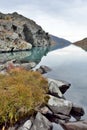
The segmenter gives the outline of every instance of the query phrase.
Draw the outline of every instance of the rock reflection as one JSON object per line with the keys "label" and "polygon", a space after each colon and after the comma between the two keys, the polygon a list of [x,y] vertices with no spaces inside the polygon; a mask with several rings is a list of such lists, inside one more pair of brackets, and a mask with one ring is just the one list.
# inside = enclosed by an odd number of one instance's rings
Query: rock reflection
{"label": "rock reflection", "polygon": [[1,53],[0,56],[0,63],[4,63],[8,61],[13,60],[14,60],[15,58],[16,62],[22,63],[35,62],[37,65],[41,60],[41,58],[49,52],[49,47],[36,47],[34,48],[30,51],[24,51],[9,53]]}

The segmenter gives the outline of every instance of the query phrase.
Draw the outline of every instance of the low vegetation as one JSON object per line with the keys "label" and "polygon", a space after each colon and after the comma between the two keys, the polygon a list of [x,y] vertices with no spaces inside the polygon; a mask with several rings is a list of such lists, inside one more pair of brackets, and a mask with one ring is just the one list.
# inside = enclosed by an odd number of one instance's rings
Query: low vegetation
{"label": "low vegetation", "polygon": [[37,72],[22,70],[17,71],[17,70],[13,69],[15,70],[11,70],[8,75],[4,75],[0,74],[0,124],[1,126],[8,125],[12,125],[24,118],[26,118],[26,116],[31,116],[29,115],[33,114],[35,107],[44,103],[46,103],[47,99],[46,94],[48,91],[48,84],[46,79],[44,78]]}

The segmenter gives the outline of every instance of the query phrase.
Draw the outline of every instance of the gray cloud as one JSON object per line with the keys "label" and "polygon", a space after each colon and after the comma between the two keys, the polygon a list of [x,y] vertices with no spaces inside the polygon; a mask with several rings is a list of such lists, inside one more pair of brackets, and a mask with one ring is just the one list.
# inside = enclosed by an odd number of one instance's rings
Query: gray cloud
{"label": "gray cloud", "polygon": [[51,27],[53,29],[51,24],[57,24],[53,26],[57,29],[55,26],[58,26],[58,29],[59,29],[61,25],[62,32],[61,30],[58,31],[62,33],[63,30],[63,32],[68,31],[69,35],[70,33],[70,32],[74,34],[75,30],[76,32],[78,29],[81,36],[83,32],[86,36],[87,18],[87,0],[51,0],[43,0],[45,1],[37,0],[10,0],[4,1],[6,0],[1,0],[0,3],[0,8],[2,12],[7,13],[17,11],[22,14],[30,18],[35,20],[41,24],[41,26],[48,28],[48,31],[52,30],[49,28]]}
{"label": "gray cloud", "polygon": [[[34,1],[36,0],[12,0],[4,1],[6,0],[1,0],[0,7],[2,9],[7,11],[12,10],[12,11],[16,11],[16,9],[19,10],[19,9],[23,11],[20,7],[27,6],[30,8],[32,7],[33,10],[37,12],[37,10],[39,11],[47,14],[54,17],[60,17],[65,19],[66,20],[71,20],[75,18],[75,20],[78,20],[76,21],[80,20],[79,17],[83,17],[83,18],[87,16],[86,12],[84,12],[85,11],[87,10],[85,9],[87,6],[87,1],[85,0],[56,0],[50,1],[52,0],[43,0],[45,1],[38,0]],[[81,12],[83,11],[83,13]]]}

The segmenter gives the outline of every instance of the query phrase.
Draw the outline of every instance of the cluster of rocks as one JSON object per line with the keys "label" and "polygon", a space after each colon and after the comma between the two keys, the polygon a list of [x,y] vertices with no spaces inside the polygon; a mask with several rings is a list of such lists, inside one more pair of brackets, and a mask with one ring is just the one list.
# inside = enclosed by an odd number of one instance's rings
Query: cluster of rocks
{"label": "cluster of rocks", "polygon": [[[40,130],[53,130],[53,122],[57,123],[61,128],[63,130],[87,130],[87,121],[85,121],[79,120],[82,118],[80,117],[84,115],[84,109],[73,103],[72,102],[65,99],[64,94],[65,93],[68,88],[69,90],[69,88],[71,84],[64,81],[51,79],[48,78],[49,90],[48,94],[47,94],[50,98],[49,97],[48,103],[41,106],[36,107],[35,109],[36,113],[34,117],[30,117],[23,123],[20,126],[10,127],[9,130]],[[76,121],[70,121],[71,116],[72,117],[74,117]],[[60,127],[59,129],[56,130],[60,130]]]}
{"label": "cluster of rocks", "polygon": [[7,61],[6,63],[2,64],[0,64],[0,73],[3,74],[7,74],[9,70],[10,71],[12,69],[21,69],[30,70],[36,66],[36,63],[34,62],[24,63],[20,64],[22,63],[14,63],[17,61],[14,60],[10,60],[12,61]]}
{"label": "cluster of rocks", "polygon": [[31,46],[46,46],[50,44],[51,42],[51,40],[49,34],[44,31],[41,27],[41,26],[38,25],[33,21],[24,17],[25,16],[19,15],[19,14],[15,12],[15,13],[10,14],[6,14],[0,13],[0,52],[8,52],[25,50],[29,50],[33,47]]}
{"label": "cluster of rocks", "polygon": [[[18,57],[16,53],[16,59],[11,58],[13,59],[10,60],[10,56],[8,60],[8,57],[7,59],[8,55],[7,53],[7,58],[6,56],[3,55],[1,55],[5,57],[4,58],[3,60],[3,57],[1,57],[0,58],[0,73],[5,74],[12,69],[16,68],[28,70],[28,71],[34,68],[36,68],[34,67],[38,64],[37,63],[33,61],[29,61],[23,60],[23,55],[24,57],[27,56],[26,51],[25,54],[24,52],[22,56],[22,52],[20,52],[20,56],[19,54]],[[38,73],[44,74],[52,70],[47,66],[43,65],[38,68],[34,70],[38,72],[40,72]],[[30,54],[29,52],[28,56]],[[15,58],[15,56],[13,57]]]}

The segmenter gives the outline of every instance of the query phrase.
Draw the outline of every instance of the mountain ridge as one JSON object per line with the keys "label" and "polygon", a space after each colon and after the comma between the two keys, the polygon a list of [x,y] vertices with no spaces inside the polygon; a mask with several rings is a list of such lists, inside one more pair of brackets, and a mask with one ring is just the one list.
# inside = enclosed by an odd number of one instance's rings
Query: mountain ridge
{"label": "mountain ridge", "polygon": [[73,43],[71,43],[71,42],[63,38],[58,37],[51,34],[50,35],[52,41],[53,47],[52,45],[51,50],[60,49],[68,46]]}
{"label": "mountain ridge", "polygon": [[80,47],[86,51],[87,51],[87,38],[85,38],[83,39],[73,43],[75,45]]}

